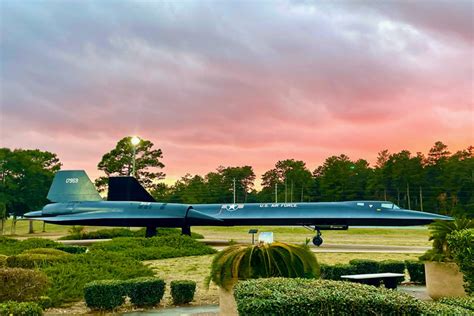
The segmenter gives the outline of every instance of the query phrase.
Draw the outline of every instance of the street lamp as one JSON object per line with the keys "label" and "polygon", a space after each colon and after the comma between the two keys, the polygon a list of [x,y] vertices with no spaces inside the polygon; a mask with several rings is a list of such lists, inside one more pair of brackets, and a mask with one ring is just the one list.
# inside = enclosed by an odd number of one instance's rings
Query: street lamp
{"label": "street lamp", "polygon": [[136,146],[140,143],[141,139],[139,137],[135,136],[134,135],[131,139],[132,149],[133,154],[132,161],[132,173],[133,177],[136,177]]}

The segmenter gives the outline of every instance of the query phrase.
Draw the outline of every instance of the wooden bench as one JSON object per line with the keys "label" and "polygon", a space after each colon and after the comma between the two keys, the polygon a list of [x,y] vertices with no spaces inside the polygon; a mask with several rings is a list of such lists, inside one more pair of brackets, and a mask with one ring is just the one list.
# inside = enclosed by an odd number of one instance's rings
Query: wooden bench
{"label": "wooden bench", "polygon": [[380,283],[382,280],[386,288],[393,289],[397,289],[397,284],[398,278],[403,278],[405,274],[395,273],[374,273],[370,274],[345,275],[340,278],[342,279],[346,279],[352,282],[354,282],[371,285],[376,286],[380,286]]}

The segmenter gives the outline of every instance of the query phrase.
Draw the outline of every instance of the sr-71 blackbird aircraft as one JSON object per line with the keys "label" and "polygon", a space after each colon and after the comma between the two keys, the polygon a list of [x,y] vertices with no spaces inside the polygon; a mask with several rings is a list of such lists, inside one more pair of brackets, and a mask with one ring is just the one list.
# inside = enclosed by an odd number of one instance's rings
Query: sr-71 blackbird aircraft
{"label": "sr-71 blackbird aircraft", "polygon": [[198,204],[194,205],[157,202],[133,177],[110,177],[107,201],[102,199],[84,170],[74,171],[59,171],[55,176],[47,197],[53,203],[47,205],[40,211],[35,211],[24,214],[25,218],[41,220],[48,223],[68,225],[146,227],[146,237],[155,236],[157,227],[180,227],[183,234],[190,234],[192,226],[242,226],[265,225],[292,226],[298,225],[310,227],[317,232],[312,242],[317,246],[322,245],[321,230],[344,230],[351,226],[407,226],[428,224],[435,220],[453,220],[449,217],[430,213],[402,209],[388,201],[358,201],[303,203],[261,203],[229,204]]}

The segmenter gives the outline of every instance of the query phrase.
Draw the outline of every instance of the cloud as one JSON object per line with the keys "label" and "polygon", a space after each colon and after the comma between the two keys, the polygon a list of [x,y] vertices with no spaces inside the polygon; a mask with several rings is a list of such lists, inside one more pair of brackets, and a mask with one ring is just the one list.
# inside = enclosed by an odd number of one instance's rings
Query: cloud
{"label": "cloud", "polygon": [[176,177],[187,172],[206,172],[220,165],[253,164],[261,174],[278,160],[293,157],[306,160],[313,168],[328,156],[342,152],[369,159],[380,149],[426,151],[437,140],[448,140],[457,150],[472,143],[474,138],[472,129],[473,89],[472,2],[376,3],[281,1],[271,4],[263,2],[228,3],[219,1],[122,2],[116,3],[94,1],[72,2],[31,2],[3,1],[1,12],[1,142],[4,147],[36,147],[57,152],[67,167],[94,170],[101,156],[125,135],[139,134],[163,148],[168,175]]}

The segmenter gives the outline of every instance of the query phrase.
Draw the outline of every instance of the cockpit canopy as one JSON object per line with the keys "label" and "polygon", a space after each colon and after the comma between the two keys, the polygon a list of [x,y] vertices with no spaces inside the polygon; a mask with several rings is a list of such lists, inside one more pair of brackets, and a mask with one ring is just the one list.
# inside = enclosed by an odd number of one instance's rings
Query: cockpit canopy
{"label": "cockpit canopy", "polygon": [[363,209],[374,209],[378,211],[385,210],[397,210],[401,208],[397,206],[397,205],[391,202],[387,201],[381,201],[383,202],[377,201],[356,201],[358,202],[354,202],[356,207]]}

